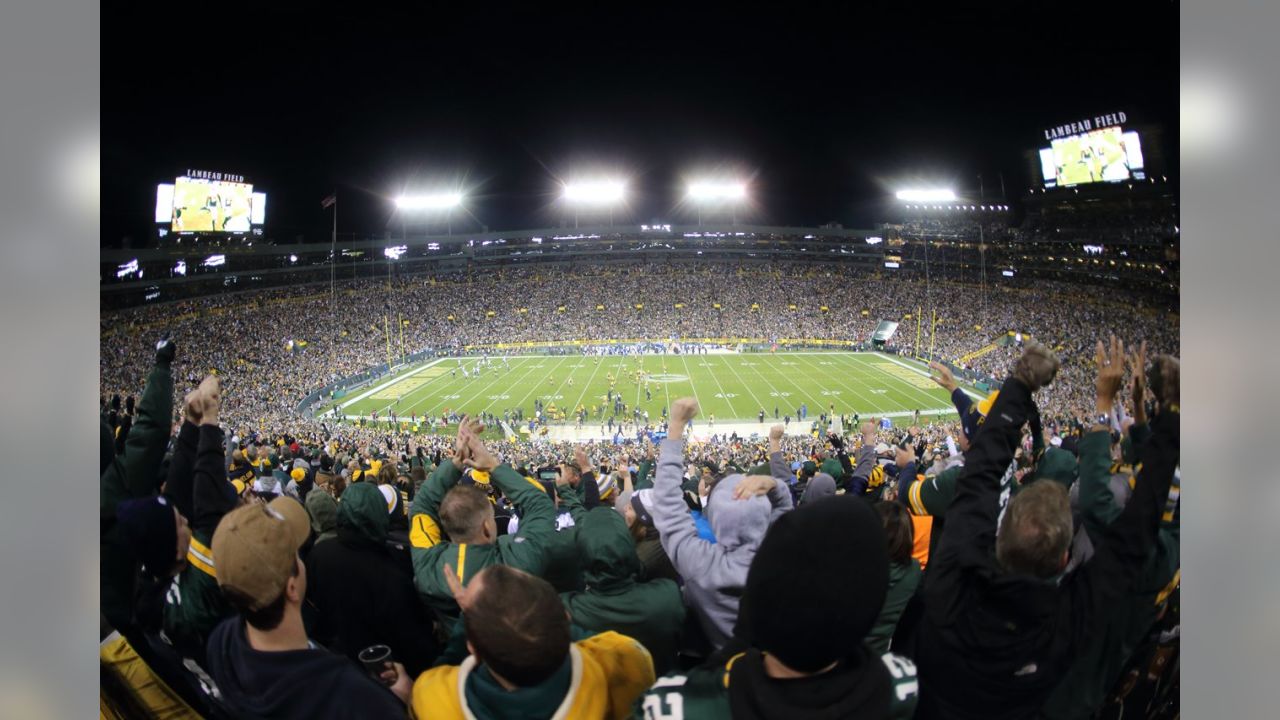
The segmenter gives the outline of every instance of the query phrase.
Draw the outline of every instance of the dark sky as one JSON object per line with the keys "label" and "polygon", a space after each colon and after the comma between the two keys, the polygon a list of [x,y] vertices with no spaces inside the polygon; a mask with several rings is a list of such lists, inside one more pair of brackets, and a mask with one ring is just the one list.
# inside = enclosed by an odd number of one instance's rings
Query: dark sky
{"label": "dark sky", "polygon": [[150,232],[155,186],[188,167],[239,173],[268,194],[268,234],[283,242],[327,239],[331,217],[318,203],[331,189],[339,191],[341,231],[373,236],[399,227],[388,200],[403,188],[462,183],[469,189],[469,211],[492,230],[545,227],[560,219],[556,181],[584,165],[621,170],[630,178],[630,203],[617,219],[681,221],[682,180],[691,170],[723,168],[751,175],[755,220],[772,224],[869,226],[891,188],[917,179],[972,188],[983,173],[989,192],[1003,171],[1011,195],[1029,185],[1023,152],[1041,144],[1043,127],[1121,109],[1136,123],[1162,125],[1170,164],[1176,169],[1178,46],[1177,4],[1155,3],[956,5],[854,3],[839,12],[793,10],[790,3],[737,4],[714,10],[631,2],[629,11],[594,9],[549,10],[540,2],[504,9],[490,3],[462,3],[403,16],[371,3],[367,12],[308,6],[247,5],[237,12],[166,9],[103,19],[103,246]]}

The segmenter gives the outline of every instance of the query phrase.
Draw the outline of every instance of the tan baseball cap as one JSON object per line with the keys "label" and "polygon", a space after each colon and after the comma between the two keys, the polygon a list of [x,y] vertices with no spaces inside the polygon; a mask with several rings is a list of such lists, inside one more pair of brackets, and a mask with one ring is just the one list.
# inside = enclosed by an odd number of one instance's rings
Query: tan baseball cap
{"label": "tan baseball cap", "polygon": [[238,508],[224,516],[215,530],[212,548],[219,587],[236,591],[252,599],[250,610],[258,610],[274,602],[283,591],[294,570],[298,550],[306,541],[311,530],[307,512],[299,502],[291,497],[281,496],[264,505],[249,505]]}

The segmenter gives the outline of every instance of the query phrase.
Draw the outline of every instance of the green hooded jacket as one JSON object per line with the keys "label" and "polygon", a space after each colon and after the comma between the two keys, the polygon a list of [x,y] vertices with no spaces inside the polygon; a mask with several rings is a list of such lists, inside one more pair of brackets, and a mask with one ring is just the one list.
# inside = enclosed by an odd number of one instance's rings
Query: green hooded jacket
{"label": "green hooded jacket", "polygon": [[337,534],[338,502],[328,493],[316,487],[312,492],[308,493],[305,504],[310,516],[312,529],[317,533],[316,543],[335,538]]}
{"label": "green hooded jacket", "polygon": [[574,624],[589,631],[600,632],[611,630],[636,639],[651,653],[656,673],[662,674],[674,667],[685,610],[678,585],[669,579],[659,579],[640,582],[641,565],[623,517],[614,510],[602,507],[587,511],[577,526],[577,550],[584,566],[585,591],[564,593],[562,598]]}
{"label": "green hooded jacket", "polygon": [[343,495],[342,502],[337,504],[336,528],[345,532],[353,532],[376,545],[384,544],[388,534],[389,518],[385,498],[375,485],[369,484],[353,484]]}
{"label": "green hooded jacket", "polygon": [[165,453],[173,404],[173,382],[168,362],[158,362],[149,374],[143,394],[136,408],[136,417],[126,441],[123,458],[115,456],[110,429],[103,418],[100,475],[100,611],[114,628],[123,630],[132,626],[135,579],[138,560],[115,522],[116,505],[121,501],[153,495],[157,492],[159,472]]}

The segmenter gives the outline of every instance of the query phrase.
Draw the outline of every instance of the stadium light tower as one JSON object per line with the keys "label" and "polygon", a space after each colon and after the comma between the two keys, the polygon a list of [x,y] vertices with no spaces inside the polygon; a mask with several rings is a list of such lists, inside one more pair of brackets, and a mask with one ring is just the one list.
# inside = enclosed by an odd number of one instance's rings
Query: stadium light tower
{"label": "stadium light tower", "polygon": [[608,207],[610,214],[610,226],[613,227],[613,208],[624,200],[626,193],[625,182],[618,180],[603,180],[599,181],[577,182],[564,183],[563,188],[563,199],[574,207],[575,227],[578,228],[578,209],[583,206]]}
{"label": "stadium light tower", "polygon": [[440,193],[412,195],[403,194],[395,198],[395,205],[402,214],[402,218],[407,218],[407,213],[414,212],[422,213],[427,212],[445,212],[449,234],[452,235],[451,222],[452,210],[462,205],[465,198],[463,194],[457,191]]}
{"label": "stadium light tower", "polygon": [[745,182],[738,181],[730,182],[699,180],[692,182],[688,185],[687,198],[698,207],[698,225],[702,226],[702,207],[721,206],[727,205],[731,207],[732,215],[732,223],[736,226],[736,213],[737,207],[747,200],[747,186]]}
{"label": "stadium light tower", "polygon": [[898,191],[896,194],[897,199],[908,202],[954,202],[957,198],[955,191],[948,189],[908,189]]}

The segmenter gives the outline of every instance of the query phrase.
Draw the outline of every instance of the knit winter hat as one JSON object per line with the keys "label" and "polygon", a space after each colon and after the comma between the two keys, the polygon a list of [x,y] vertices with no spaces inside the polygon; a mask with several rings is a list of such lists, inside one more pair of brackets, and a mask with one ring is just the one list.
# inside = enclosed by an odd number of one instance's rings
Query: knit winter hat
{"label": "knit winter hat", "polygon": [[807,504],[780,517],[769,529],[756,554],[749,571],[742,601],[739,628],[754,647],[773,654],[788,667],[800,672],[816,672],[847,655],[861,643],[879,615],[888,587],[888,554],[882,522],[869,503],[851,496],[839,496]]}

